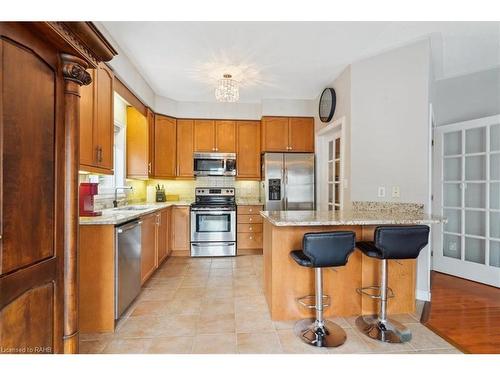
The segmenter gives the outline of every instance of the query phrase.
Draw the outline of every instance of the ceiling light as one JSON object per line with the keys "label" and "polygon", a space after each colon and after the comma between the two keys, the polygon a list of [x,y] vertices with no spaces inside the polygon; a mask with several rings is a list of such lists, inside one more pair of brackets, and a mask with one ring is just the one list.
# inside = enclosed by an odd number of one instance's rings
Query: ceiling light
{"label": "ceiling light", "polygon": [[217,101],[222,102],[237,102],[239,99],[239,82],[233,79],[231,74],[223,74],[223,78],[218,80],[217,85],[215,91],[215,96]]}

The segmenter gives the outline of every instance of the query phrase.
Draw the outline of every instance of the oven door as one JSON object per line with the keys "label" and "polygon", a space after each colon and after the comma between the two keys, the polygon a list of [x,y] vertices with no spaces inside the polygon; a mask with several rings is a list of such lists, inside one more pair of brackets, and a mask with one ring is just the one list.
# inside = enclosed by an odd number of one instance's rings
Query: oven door
{"label": "oven door", "polygon": [[191,242],[213,242],[236,241],[236,212],[222,210],[218,211],[206,210],[191,210]]}
{"label": "oven door", "polygon": [[225,162],[224,158],[194,157],[194,174],[197,176],[224,176],[226,172],[225,169]]}

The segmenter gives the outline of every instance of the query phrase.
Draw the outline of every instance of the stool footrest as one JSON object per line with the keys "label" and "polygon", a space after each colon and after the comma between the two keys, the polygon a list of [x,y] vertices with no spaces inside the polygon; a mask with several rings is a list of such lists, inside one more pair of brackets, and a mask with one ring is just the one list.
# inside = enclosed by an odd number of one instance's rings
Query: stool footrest
{"label": "stool footrest", "polygon": [[[365,295],[373,299],[381,299],[381,294],[375,294],[372,292],[368,292],[371,291],[375,291],[379,293],[380,293],[380,287],[378,286],[367,286],[369,287],[357,288],[356,291],[359,294]],[[391,288],[387,288],[388,294],[387,293],[387,298],[392,298],[395,296],[393,291]]]}
{"label": "stool footrest", "polygon": [[[299,304],[309,309],[316,309],[315,295],[306,295],[308,296],[301,297],[296,300]],[[330,296],[328,295],[323,295],[322,298],[322,304],[323,308],[325,307],[329,307],[330,305]]]}

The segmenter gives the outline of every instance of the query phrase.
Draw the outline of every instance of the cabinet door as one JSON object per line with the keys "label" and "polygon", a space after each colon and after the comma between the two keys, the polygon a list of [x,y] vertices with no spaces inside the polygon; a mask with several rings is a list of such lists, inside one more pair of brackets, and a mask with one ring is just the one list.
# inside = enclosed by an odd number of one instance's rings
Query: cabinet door
{"label": "cabinet door", "polygon": [[149,146],[150,132],[149,125],[146,117],[141,114],[138,110],[133,107],[127,107],[127,133],[126,142],[127,146],[126,150],[127,166],[127,177],[130,178],[138,177],[142,178],[146,177],[147,178],[152,171],[152,166],[150,160],[150,150]]}
{"label": "cabinet door", "polygon": [[153,176],[156,178],[168,178],[175,177],[176,167],[176,119],[165,116],[157,115],[155,116],[154,137],[154,143]]}
{"label": "cabinet door", "polygon": [[171,245],[172,251],[188,251],[190,243],[190,228],[189,207],[172,207],[171,216]]}
{"label": "cabinet door", "polygon": [[214,120],[194,120],[194,152],[215,152],[215,124]]}
{"label": "cabinet door", "polygon": [[296,152],[314,152],[314,118],[302,118],[290,118],[289,123],[289,151]]}
{"label": "cabinet door", "polygon": [[215,152],[236,153],[236,121],[215,121],[215,141],[216,139],[215,148]]}
{"label": "cabinet door", "polygon": [[193,144],[194,120],[182,120],[178,119],[177,124],[177,177],[190,178],[194,178],[193,165],[193,155],[194,149]]}
{"label": "cabinet door", "polygon": [[98,166],[108,171],[112,174],[113,168],[114,123],[113,100],[113,72],[102,63],[97,68],[97,123],[94,139],[95,144],[99,147],[98,158]]}
{"label": "cabinet door", "polygon": [[168,240],[169,234],[168,236],[169,230],[169,218],[168,209],[162,209],[157,215],[158,228],[157,239],[158,243],[157,260],[157,267],[165,260],[168,255],[169,251]]}
{"label": "cabinet door", "polygon": [[265,152],[270,151],[287,152],[289,139],[288,138],[288,131],[289,127],[288,125],[289,119],[286,117],[262,117],[262,151]]}
{"label": "cabinet door", "polygon": [[237,121],[237,177],[243,179],[253,179],[260,180],[260,174],[261,170],[260,161],[260,123],[257,121]]}
{"label": "cabinet door", "polygon": [[88,71],[92,79],[92,83],[86,86],[81,86],[80,93],[81,96],[80,101],[80,165],[85,166],[96,166],[98,149],[96,145],[93,142],[93,136],[94,126],[96,122],[96,69],[89,69]]}
{"label": "cabinet door", "polygon": [[142,247],[141,252],[141,284],[144,284],[145,282],[154,271],[156,267],[157,253],[157,244],[156,240],[157,222],[156,214],[150,214],[142,218],[141,239],[141,243]]}

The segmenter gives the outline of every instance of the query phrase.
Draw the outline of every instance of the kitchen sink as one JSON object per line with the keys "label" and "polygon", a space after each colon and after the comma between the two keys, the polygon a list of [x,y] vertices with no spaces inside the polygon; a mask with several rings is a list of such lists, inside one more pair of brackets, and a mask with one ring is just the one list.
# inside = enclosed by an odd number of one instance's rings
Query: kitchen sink
{"label": "kitchen sink", "polygon": [[147,205],[136,205],[132,206],[126,206],[114,208],[115,211],[139,211],[146,210],[152,208],[153,208],[153,206]]}

